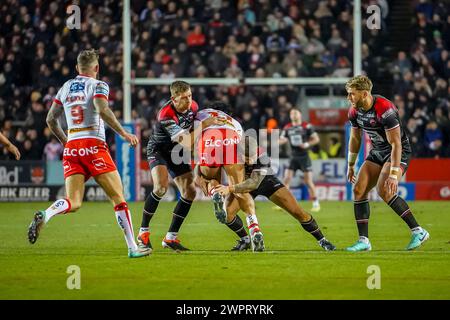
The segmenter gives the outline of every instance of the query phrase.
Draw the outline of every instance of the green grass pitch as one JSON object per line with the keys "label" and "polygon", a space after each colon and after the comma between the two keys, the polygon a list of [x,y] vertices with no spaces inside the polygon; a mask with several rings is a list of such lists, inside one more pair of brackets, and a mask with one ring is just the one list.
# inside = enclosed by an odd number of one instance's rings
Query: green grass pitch
{"label": "green grass pitch", "polygon": [[[174,203],[162,203],[151,223],[153,254],[146,258],[129,260],[122,233],[116,223],[110,203],[85,203],[79,212],[63,216],[57,216],[46,226],[36,244],[30,245],[27,240],[27,228],[36,209],[46,208],[48,203],[0,203],[0,299],[179,299],[183,300],[202,299],[286,299],[290,300],[317,299],[450,299],[450,210],[448,202],[410,202],[417,219],[431,234],[431,239],[416,251],[408,252],[404,250],[410,239],[409,230],[402,220],[383,203],[371,203],[370,231],[373,252],[349,253],[341,250],[356,241],[357,233],[353,215],[353,205],[349,202],[322,202],[322,210],[314,215],[325,235],[340,249],[335,252],[324,252],[288,213],[274,210],[270,202],[257,202],[257,214],[265,238],[266,252],[260,253],[228,251],[235,243],[236,236],[225,226],[217,222],[212,211],[212,202],[195,202],[181,230],[180,236],[183,244],[193,251],[178,254],[162,248],[160,242],[168,228]],[[79,265],[81,273],[81,290],[68,290],[66,284],[69,275],[66,268],[71,265]],[[371,274],[367,270],[370,265],[379,266],[381,273],[381,289],[367,289],[367,281]],[[135,232],[139,227],[143,203],[131,203]],[[309,210],[311,203],[300,203]]]}

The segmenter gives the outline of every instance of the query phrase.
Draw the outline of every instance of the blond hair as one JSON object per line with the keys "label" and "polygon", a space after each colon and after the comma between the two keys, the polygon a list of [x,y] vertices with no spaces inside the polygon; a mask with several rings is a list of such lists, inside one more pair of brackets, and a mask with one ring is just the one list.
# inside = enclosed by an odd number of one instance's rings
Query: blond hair
{"label": "blond hair", "polygon": [[170,90],[172,98],[173,97],[178,95],[189,90],[190,88],[190,84],[184,81],[178,80],[180,81],[174,81],[170,86]]}
{"label": "blond hair", "polygon": [[79,53],[77,57],[77,63],[80,69],[85,69],[90,67],[98,63],[99,55],[99,54],[98,50],[92,49],[88,49],[90,50],[84,50]]}
{"label": "blond hair", "polygon": [[351,89],[362,90],[366,90],[370,92],[371,92],[373,85],[371,81],[367,76],[359,75],[350,79],[346,84],[346,89],[353,88]]}

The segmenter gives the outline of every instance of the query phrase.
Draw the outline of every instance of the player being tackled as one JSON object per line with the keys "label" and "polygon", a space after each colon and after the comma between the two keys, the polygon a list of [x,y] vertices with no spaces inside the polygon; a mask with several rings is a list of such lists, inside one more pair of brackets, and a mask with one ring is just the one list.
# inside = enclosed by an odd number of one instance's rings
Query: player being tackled
{"label": "player being tackled", "polygon": [[[241,140],[243,132],[240,123],[221,110],[228,109],[228,105],[220,101],[216,101],[211,104],[209,108],[199,111],[196,117],[198,121],[204,121],[213,118],[224,118],[224,123],[203,129],[197,143],[197,149],[199,158],[197,170],[201,176],[208,178],[213,178],[220,174],[223,168],[229,181],[234,184],[238,184],[243,182],[245,178],[245,167],[243,161],[240,160],[238,154],[238,146]],[[256,216],[256,211],[254,202],[250,194],[246,193],[233,194],[237,208],[242,210],[246,215],[247,224],[249,229],[251,242],[253,251],[265,251],[263,235]],[[227,215],[223,197],[217,189],[218,182],[215,181],[207,186],[206,194],[210,196],[214,202],[215,214],[218,220],[223,223],[226,223]]]}
{"label": "player being tackled", "polygon": [[313,236],[324,250],[329,251],[335,250],[335,246],[330,241],[325,238],[316,221],[312,216],[299,206],[297,201],[287,187],[275,176],[270,164],[270,160],[266,152],[257,147],[256,139],[245,135],[244,142],[240,144],[239,153],[244,157],[246,179],[242,182],[237,184],[230,184],[229,186],[219,185],[220,176],[216,176],[213,180],[208,181],[201,175],[199,171],[196,171],[196,183],[204,192],[209,184],[217,185],[216,189],[221,195],[226,196],[226,206],[227,220],[226,224],[239,238],[236,245],[231,249],[234,251],[242,251],[250,248],[250,241],[241,219],[237,213],[239,209],[235,198],[235,194],[249,193],[253,199],[259,196],[264,196],[281,208],[285,210],[301,223],[302,228]]}
{"label": "player being tackled", "polygon": [[[147,146],[147,155],[153,183],[153,190],[147,195],[143,210],[141,226],[137,239],[139,246],[143,248],[152,248],[149,228],[150,222],[157,210],[159,203],[169,188],[169,174],[182,195],[172,213],[172,221],[162,243],[162,248],[169,248],[177,252],[189,250],[180,243],[179,231],[189,212],[196,193],[193,181],[192,167],[190,161],[186,161],[185,153],[189,155],[195,140],[195,133],[191,130],[199,108],[198,104],[193,100],[190,85],[183,81],[174,81],[170,86],[171,97],[158,112],[156,126]],[[201,122],[202,129],[221,122],[217,118],[211,118]]]}

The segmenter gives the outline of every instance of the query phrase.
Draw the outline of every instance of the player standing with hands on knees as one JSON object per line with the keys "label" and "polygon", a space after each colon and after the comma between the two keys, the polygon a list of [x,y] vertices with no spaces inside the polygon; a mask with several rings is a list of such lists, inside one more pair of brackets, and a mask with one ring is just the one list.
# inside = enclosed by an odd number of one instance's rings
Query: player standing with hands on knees
{"label": "player standing with hands on knees", "polygon": [[[136,146],[139,142],[136,136],[127,132],[120,124],[109,107],[108,102],[109,88],[107,84],[96,79],[99,70],[98,53],[95,49],[81,51],[77,58],[77,64],[76,68],[79,74],[76,78],[67,81],[58,92],[47,115],[47,123],[52,132],[64,146],[63,163],[66,192],[67,197],[56,201],[46,210],[36,212],[33,220],[28,229],[28,238],[31,244],[35,243],[43,226],[55,215],[78,211],[82,204],[86,181],[92,176],[103,189],[113,204],[118,224],[123,231],[128,249],[128,257],[133,258],[147,256],[152,250],[138,248],[134,239],[134,235],[130,212],[124,197],[121,179],[105,141],[104,121],[132,146]],[[62,129],[57,120],[64,111],[68,126],[68,136]]]}
{"label": "player standing with hands on knees", "polygon": [[16,160],[20,160],[21,155],[17,147],[10,142],[9,139],[0,132],[0,144],[2,144],[8,151],[14,155]]}
{"label": "player standing with hands on knees", "polygon": [[[353,188],[355,217],[359,234],[359,240],[353,245],[347,248],[347,251],[366,251],[371,250],[371,244],[368,237],[368,224],[370,213],[368,194],[371,189],[376,186],[379,196],[405,221],[412,233],[412,238],[406,249],[411,250],[418,247],[429,238],[429,233],[418,224],[407,203],[397,194],[398,188],[398,182],[407,169],[411,156],[411,147],[409,139],[400,122],[398,110],[392,102],[381,96],[371,94],[372,86],[371,80],[365,76],[357,76],[347,81],[346,88],[351,105],[348,116],[352,127],[350,136],[348,156],[348,172],[347,177],[349,181],[355,184]],[[369,136],[372,144],[372,149],[362,165],[357,178],[353,177],[355,173],[354,167],[361,144],[361,135],[363,129]]]}

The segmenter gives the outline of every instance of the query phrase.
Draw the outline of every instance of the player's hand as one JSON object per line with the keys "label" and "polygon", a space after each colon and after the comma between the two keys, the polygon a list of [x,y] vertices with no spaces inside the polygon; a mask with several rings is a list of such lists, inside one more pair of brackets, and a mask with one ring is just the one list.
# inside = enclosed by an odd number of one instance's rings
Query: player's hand
{"label": "player's hand", "polygon": [[223,196],[226,196],[231,193],[230,190],[229,186],[219,185],[214,189],[218,192]]}
{"label": "player's hand", "polygon": [[207,119],[203,121],[202,122],[202,127],[203,129],[208,127],[210,126],[217,125],[221,125],[227,122],[225,117],[218,116],[220,117],[212,117]]}
{"label": "player's hand", "polygon": [[18,160],[19,160],[21,156],[21,155],[17,147],[11,143],[12,144],[10,144],[6,147],[8,151],[14,155],[17,161]]}
{"label": "player's hand", "polygon": [[347,179],[350,183],[354,184],[356,180],[355,175],[355,173],[354,166],[348,166],[347,169]]}
{"label": "player's hand", "polygon": [[126,141],[130,143],[131,146],[135,147],[139,142],[139,140],[136,135],[126,132],[123,137]]}
{"label": "player's hand", "polygon": [[299,145],[299,147],[306,150],[307,149],[311,146],[310,145],[307,141],[306,143],[303,143]]}
{"label": "player's hand", "polygon": [[388,177],[385,182],[385,188],[387,189],[389,193],[393,195],[397,193],[398,189],[398,179],[396,179],[392,177]]}

